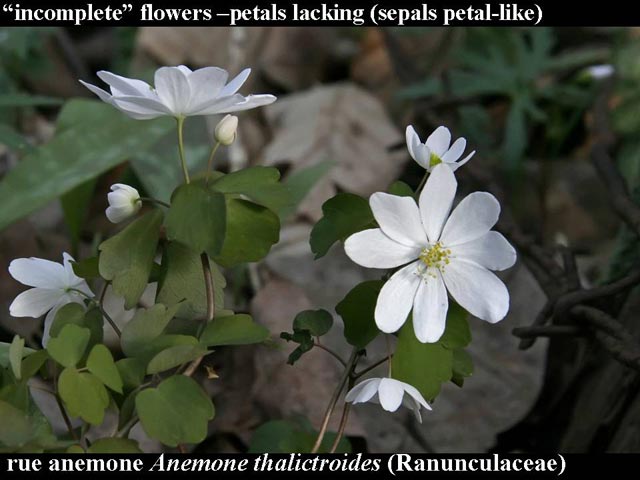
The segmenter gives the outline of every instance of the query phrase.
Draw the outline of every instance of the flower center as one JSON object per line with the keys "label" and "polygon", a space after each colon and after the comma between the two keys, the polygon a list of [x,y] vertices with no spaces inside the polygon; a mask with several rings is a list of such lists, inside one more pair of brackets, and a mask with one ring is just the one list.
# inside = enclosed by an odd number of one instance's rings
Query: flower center
{"label": "flower center", "polygon": [[434,167],[439,164],[442,163],[442,159],[439,156],[432,152],[430,155],[430,167]]}
{"label": "flower center", "polygon": [[419,260],[421,260],[423,264],[419,269],[421,274],[426,274],[430,276],[436,276],[432,273],[428,273],[430,268],[435,268],[443,272],[445,268],[450,262],[451,250],[444,247],[440,242],[438,242],[433,245],[423,248],[419,256]]}

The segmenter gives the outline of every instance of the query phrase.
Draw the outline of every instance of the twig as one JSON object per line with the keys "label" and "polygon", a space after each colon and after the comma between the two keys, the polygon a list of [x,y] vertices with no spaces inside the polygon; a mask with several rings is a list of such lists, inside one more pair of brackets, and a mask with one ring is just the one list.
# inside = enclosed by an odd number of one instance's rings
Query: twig
{"label": "twig", "polygon": [[353,378],[356,379],[362,376],[381,365],[388,361],[392,359],[393,355],[389,355],[391,356],[386,356],[368,367],[359,372],[354,372],[353,374]]}
{"label": "twig", "polygon": [[[348,418],[350,411],[351,403],[344,402],[344,405],[338,431],[333,443],[328,453],[335,453],[337,449],[344,434],[345,429],[348,422]],[[350,380],[348,390],[352,387],[352,383]]]}
{"label": "twig", "polygon": [[311,453],[317,453],[321,445],[327,430],[330,419],[341,393],[351,374],[354,366],[358,357],[358,351],[354,348],[343,374],[331,398],[325,413],[317,438],[311,451]]}
{"label": "twig", "polygon": [[336,352],[329,348],[317,342],[312,345],[325,351],[331,355],[337,360],[345,367],[347,366],[347,362],[340,357]]}
{"label": "twig", "polygon": [[119,338],[122,336],[121,331],[113,319],[109,315],[104,308],[103,304],[106,294],[107,289],[111,281],[106,281],[103,287],[99,298],[98,307],[100,309],[101,313],[110,325],[116,334]]}

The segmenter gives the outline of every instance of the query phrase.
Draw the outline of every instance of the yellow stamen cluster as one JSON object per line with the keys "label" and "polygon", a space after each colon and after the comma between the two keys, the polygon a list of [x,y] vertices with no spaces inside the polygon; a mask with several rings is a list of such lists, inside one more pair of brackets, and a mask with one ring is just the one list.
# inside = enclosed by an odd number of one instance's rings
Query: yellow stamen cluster
{"label": "yellow stamen cluster", "polygon": [[450,262],[449,256],[452,254],[451,250],[446,248],[439,242],[438,242],[433,245],[425,248],[421,251],[419,258],[424,264],[424,271],[420,273],[426,273],[434,277],[433,273],[429,274],[428,271],[430,267],[436,268],[442,272],[443,272],[445,268]]}

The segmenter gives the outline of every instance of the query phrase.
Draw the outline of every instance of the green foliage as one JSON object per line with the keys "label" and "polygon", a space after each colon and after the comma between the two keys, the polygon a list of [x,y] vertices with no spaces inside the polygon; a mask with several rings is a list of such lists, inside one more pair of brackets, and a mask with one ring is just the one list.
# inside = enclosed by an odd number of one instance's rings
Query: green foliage
{"label": "green foliage", "polygon": [[388,190],[388,193],[393,195],[411,197],[414,195],[414,191],[409,185],[404,182],[400,181],[396,181],[391,184]]}
{"label": "green foliage", "polygon": [[95,279],[100,277],[99,268],[99,259],[98,255],[93,257],[89,257],[80,261],[76,262],[72,262],[72,267],[76,275],[84,279],[88,280]]}
{"label": "green foliage", "polygon": [[[249,446],[249,453],[310,453],[317,437],[317,433],[306,418],[301,418],[294,420],[274,420],[261,425],[254,433]],[[319,453],[328,453],[337,435],[332,432],[327,432],[320,446]],[[347,439],[343,437],[337,446],[336,453],[351,453],[351,447]]]}
{"label": "green foliage", "polygon": [[84,355],[88,346],[91,334],[90,330],[74,324],[67,324],[61,330],[59,334],[55,337],[50,338],[46,348],[49,356],[64,367],[76,367]]}
{"label": "green foliage", "polygon": [[279,238],[280,223],[277,215],[267,208],[243,199],[233,198],[226,198],[226,233],[222,249],[216,258],[216,262],[225,267],[231,267],[243,263],[259,261],[267,255],[274,244],[278,242]]}
{"label": "green foliage", "polygon": [[280,174],[276,168],[260,166],[254,166],[224,175],[219,178],[211,184],[211,188],[216,191],[226,194],[243,195],[272,211],[277,213],[291,206],[291,198],[286,186],[279,182]]}
{"label": "green foliage", "polygon": [[213,322],[209,323],[204,330],[200,338],[201,343],[208,346],[241,345],[259,343],[263,342],[269,338],[269,331],[264,326],[260,325],[253,320],[250,315],[244,314],[235,314],[230,316],[216,317]]}
{"label": "green foliage", "polygon": [[[206,292],[203,274],[203,269],[200,254],[177,242],[170,242],[164,249],[156,298],[156,302],[170,306],[180,304],[179,308],[176,314],[179,317],[194,320],[205,317],[207,310]],[[226,285],[226,280],[214,263],[210,262],[213,279],[215,303],[218,309],[224,306],[224,294],[223,290]]]}
{"label": "green foliage", "polygon": [[295,211],[296,206],[300,204],[303,200],[315,186],[315,185],[327,175],[335,162],[327,161],[322,161],[313,165],[296,171],[289,174],[284,182],[289,192],[291,200],[289,205],[280,210],[280,218],[284,219],[292,215]]}
{"label": "green foliage", "polygon": [[117,438],[108,438],[99,439],[92,443],[92,444],[88,449],[88,453],[95,454],[133,454],[142,453],[136,441],[131,439]]}
{"label": "green foliage", "polygon": [[333,319],[330,313],[321,309],[319,310],[308,310],[298,313],[293,322],[293,333],[282,332],[280,337],[288,342],[291,341],[298,343],[298,347],[289,355],[287,363],[293,365],[305,353],[311,350],[314,345],[314,338],[327,334],[333,324]]}
{"label": "green foliage", "polygon": [[198,253],[206,252],[211,256],[217,255],[220,251],[225,238],[226,216],[225,199],[223,195],[196,183],[182,185],[177,188],[172,197],[171,207],[167,215],[166,222],[167,236],[169,240],[179,242]]}
{"label": "green foliage", "polygon": [[317,259],[325,255],[333,244],[338,241],[342,241],[354,233],[374,226],[374,219],[367,200],[354,194],[346,193],[340,193],[325,202],[322,207],[323,215],[322,219],[315,224],[311,233],[310,242],[311,249]]}
{"label": "green foliage", "polygon": [[380,333],[376,325],[374,315],[377,298],[384,282],[379,280],[363,282],[354,287],[336,307],[336,312],[342,317],[344,324],[344,334],[346,339],[350,344],[359,349],[364,348]]}
{"label": "green foliage", "polygon": [[213,404],[208,396],[196,382],[188,376],[175,375],[161,382],[157,388],[149,388],[142,391],[137,395],[135,401],[136,407],[142,426],[148,435],[166,445],[174,447],[184,443],[199,443],[206,438],[208,421],[214,417],[215,412]]}
{"label": "green foliage", "polygon": [[95,345],[89,355],[86,364],[87,369],[101,381],[105,385],[117,393],[122,393],[123,383],[111,353],[105,345]]}
{"label": "green foliage", "polygon": [[18,335],[15,335],[11,344],[9,348],[9,359],[12,371],[16,379],[19,380],[22,378],[22,359],[24,355],[24,350],[25,340]]}
{"label": "green foliage", "polygon": [[101,276],[106,280],[111,281],[115,293],[125,298],[125,308],[130,309],[135,306],[146,288],[152,268],[158,242],[158,238],[163,216],[162,211],[156,209],[135,220],[123,230],[100,245],[99,271]]}
{"label": "green foliage", "polygon": [[59,117],[57,134],[50,142],[30,153],[0,181],[0,202],[3,206],[0,216],[0,231],[12,223],[127,159],[133,151],[143,151],[153,145],[172,125],[163,120],[142,122],[129,119],[112,107],[101,102],[82,100],[73,100],[65,104]]}
{"label": "green foliage", "polygon": [[85,421],[93,425],[100,425],[103,421],[104,417],[104,413],[109,404],[109,395],[104,385],[97,377],[90,373],[79,372],[76,368],[66,368],[61,374],[58,380],[58,387],[59,393],[66,407],[69,414],[74,417],[80,417]]}
{"label": "green foliage", "polygon": [[462,388],[464,382],[464,378],[472,376],[474,369],[472,359],[468,352],[462,349],[457,349],[453,351],[453,367],[452,382]]}
{"label": "green foliage", "polygon": [[166,307],[159,303],[147,309],[139,309],[134,316],[125,326],[122,331],[121,344],[123,352],[129,357],[146,357],[153,356],[163,346],[167,344],[166,340],[169,335],[162,335],[165,329],[179,308],[179,304],[170,307]]}

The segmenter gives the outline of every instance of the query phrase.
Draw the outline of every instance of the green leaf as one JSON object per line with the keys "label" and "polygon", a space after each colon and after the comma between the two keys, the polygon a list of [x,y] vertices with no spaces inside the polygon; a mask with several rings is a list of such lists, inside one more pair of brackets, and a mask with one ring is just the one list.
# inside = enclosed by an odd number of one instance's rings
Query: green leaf
{"label": "green leaf", "polygon": [[213,404],[208,396],[192,378],[181,375],[175,375],[161,382],[157,388],[151,388],[141,391],[136,397],[136,407],[142,426],[148,435],[166,445],[174,447],[183,443],[200,443],[206,438],[208,422],[214,417],[215,412]]}
{"label": "green leaf", "polygon": [[[306,418],[298,421],[274,420],[267,422],[256,429],[249,445],[249,453],[309,453],[313,448],[317,435]],[[328,453],[337,435],[332,432],[327,432],[320,446],[319,453]],[[335,453],[351,453],[351,447],[347,439],[342,438]]]}
{"label": "green leaf", "polygon": [[312,190],[318,182],[326,176],[335,164],[335,162],[325,160],[310,166],[290,173],[285,180],[284,183],[288,189],[291,200],[290,205],[282,209],[278,212],[281,219],[285,219],[294,214],[297,207]]}
{"label": "green leaf", "polygon": [[380,333],[376,325],[374,315],[377,298],[384,282],[380,280],[373,280],[360,283],[349,292],[341,302],[336,305],[336,312],[342,317],[344,324],[344,334],[347,342],[359,349],[364,348]]}
{"label": "green leaf", "polygon": [[75,303],[69,303],[60,308],[56,314],[50,328],[49,335],[53,338],[57,337],[65,326],[70,324],[82,327],[84,326],[85,309],[81,304]]}
{"label": "green leaf", "polygon": [[100,245],[99,270],[101,275],[104,279],[112,282],[113,289],[116,294],[125,297],[125,309],[134,308],[146,288],[153,265],[157,247],[159,234],[163,215],[160,210],[156,209],[130,223],[126,228]]}
{"label": "green leaf", "polygon": [[70,232],[74,247],[80,239],[80,236],[89,211],[90,202],[93,196],[95,188],[97,182],[97,178],[93,178],[79,185],[65,193],[61,198],[61,203],[64,215],[64,219]]}
{"label": "green leaf", "polygon": [[27,139],[10,126],[5,124],[0,124],[0,144],[3,144],[12,149],[17,150],[33,150],[33,148]]}
{"label": "green leaf", "polygon": [[3,207],[0,213],[0,230],[17,220],[27,215],[77,186],[101,174],[114,166],[127,160],[131,153],[143,151],[157,142],[173,125],[165,119],[142,122],[130,119],[114,108],[101,102],[82,100],[73,100],[64,105],[59,118],[59,125],[64,121],[68,127],[58,132],[50,142],[25,156],[20,163],[7,174],[0,183],[0,203]]}
{"label": "green leaf", "polygon": [[[5,368],[9,367],[11,362],[10,361],[10,354],[11,344],[4,342],[0,342],[0,367]],[[30,348],[26,347],[24,349],[23,356],[27,355],[31,355],[36,351]]]}
{"label": "green leaf", "polygon": [[17,380],[19,380],[23,377],[21,375],[22,359],[24,355],[24,350],[25,340],[18,335],[15,335],[9,349],[9,356],[11,368],[14,375]]}
{"label": "green leaf", "polygon": [[300,331],[294,331],[293,334],[286,332],[281,332],[280,337],[288,342],[291,341],[300,344],[289,354],[287,362],[288,364],[293,365],[301,358],[303,354],[311,350],[314,346],[314,342],[313,338],[308,330],[304,330]]}
{"label": "green leaf", "polygon": [[329,332],[333,324],[333,318],[330,313],[323,309],[317,310],[307,310],[297,314],[293,322],[293,331],[309,331],[310,334],[315,337],[322,336]]}
{"label": "green leaf", "polygon": [[117,392],[122,394],[123,383],[111,353],[105,345],[100,344],[94,346],[89,355],[86,363],[87,369],[108,387]]}
{"label": "green leaf", "polygon": [[75,274],[80,277],[87,280],[95,279],[100,277],[99,268],[99,257],[95,256],[76,262],[72,262],[72,267]]}
{"label": "green leaf", "polygon": [[453,369],[452,382],[461,387],[463,386],[464,378],[472,376],[474,369],[472,359],[468,352],[462,349],[457,349],[453,351]]}
{"label": "green leaf", "polygon": [[88,452],[94,454],[135,454],[142,453],[136,441],[131,439],[119,438],[109,438],[98,439],[89,447]]}
{"label": "green leaf", "polygon": [[[198,319],[203,318],[207,312],[206,292],[203,274],[203,269],[200,255],[179,243],[171,242],[164,248],[156,301],[165,305],[175,305],[182,302],[176,314],[179,318]],[[216,308],[223,308],[226,280],[215,264],[210,262],[213,279]]]}
{"label": "green leaf", "polygon": [[267,328],[254,322],[250,315],[246,314],[236,314],[234,315],[217,318],[212,322],[207,325],[200,338],[201,343],[208,346],[241,345],[260,343],[269,338],[269,332]]}
{"label": "green leaf", "polygon": [[0,424],[3,426],[0,429],[0,445],[15,447],[21,446],[30,440],[32,433],[31,425],[27,416],[24,412],[18,409],[14,406],[4,401],[0,400]]}
{"label": "green leaf", "polygon": [[121,344],[123,352],[129,357],[141,356],[153,351],[153,347],[152,342],[162,335],[164,330],[179,308],[179,304],[170,307],[166,307],[161,304],[157,304],[147,309],[139,309],[134,316],[125,326],[122,331]]}
{"label": "green leaf", "polygon": [[403,381],[417,388],[426,399],[431,401],[438,395],[442,383],[449,381],[452,377],[453,351],[444,347],[441,343],[421,343],[415,336],[412,321],[407,321],[400,331],[396,348],[392,361],[392,374],[393,378]]}
{"label": "green leaf", "polygon": [[80,361],[84,355],[90,339],[91,333],[89,329],[72,324],[67,324],[61,330],[57,337],[50,338],[46,348],[49,355],[57,362],[65,367],[75,367]]}
{"label": "green leaf", "polygon": [[0,94],[0,108],[15,107],[24,107],[47,106],[57,106],[63,104],[63,99],[53,97],[38,95],[33,95],[22,93],[7,93],[5,94]]}
{"label": "green leaf", "polygon": [[116,366],[123,383],[124,389],[129,390],[136,388],[143,383],[146,372],[146,365],[141,359],[135,358],[124,358],[116,362]]}
{"label": "green leaf", "polygon": [[213,256],[219,253],[225,239],[226,211],[224,195],[207,189],[203,185],[193,183],[182,185],[176,189],[172,197],[171,206],[167,215],[166,222],[167,236],[169,240],[179,242],[198,253],[206,252]]}
{"label": "green leaf", "polygon": [[345,239],[352,234],[374,226],[374,219],[367,200],[354,194],[346,193],[341,193],[326,201],[322,206],[323,216],[312,229],[310,240],[311,249],[317,259],[325,255],[335,242]]}
{"label": "green leaf", "polygon": [[81,373],[74,368],[66,368],[61,374],[58,380],[58,385],[59,393],[67,408],[69,414],[73,417],[79,417],[93,425],[100,425],[103,421],[104,417],[104,413],[109,404],[109,395],[104,385],[97,377],[90,373]]}
{"label": "green leaf", "polygon": [[279,239],[280,222],[278,216],[267,208],[242,199],[232,198],[226,198],[227,217],[226,234],[221,252],[215,258],[217,263],[225,267],[230,267],[242,263],[259,261],[268,254],[273,244],[277,243]]}
{"label": "green leaf", "polygon": [[147,366],[147,374],[154,374],[166,371],[192,361],[209,353],[206,347],[199,345],[176,345],[168,348],[160,352],[153,357]]}
{"label": "green leaf", "polygon": [[211,188],[219,192],[227,194],[239,194],[244,195],[255,202],[273,211],[278,213],[291,205],[291,198],[286,186],[279,182],[280,174],[275,167],[254,166],[224,175],[211,184]]}
{"label": "green leaf", "polygon": [[22,360],[21,369],[23,379],[28,379],[35,375],[42,367],[45,363],[48,358],[49,358],[46,350],[40,350],[33,353],[29,354]]}
{"label": "green leaf", "polygon": [[89,308],[85,314],[82,325],[90,330],[91,334],[89,342],[89,347],[103,342],[104,332],[104,321],[101,310],[97,307]]}
{"label": "green leaf", "polygon": [[471,341],[471,334],[467,320],[469,313],[456,303],[450,300],[448,310],[445,330],[439,341],[444,347],[454,350],[467,346]]}
{"label": "green leaf", "polygon": [[391,184],[388,190],[388,193],[393,195],[400,196],[413,197],[414,192],[410,186],[404,182],[400,181],[396,181],[392,184]]}

